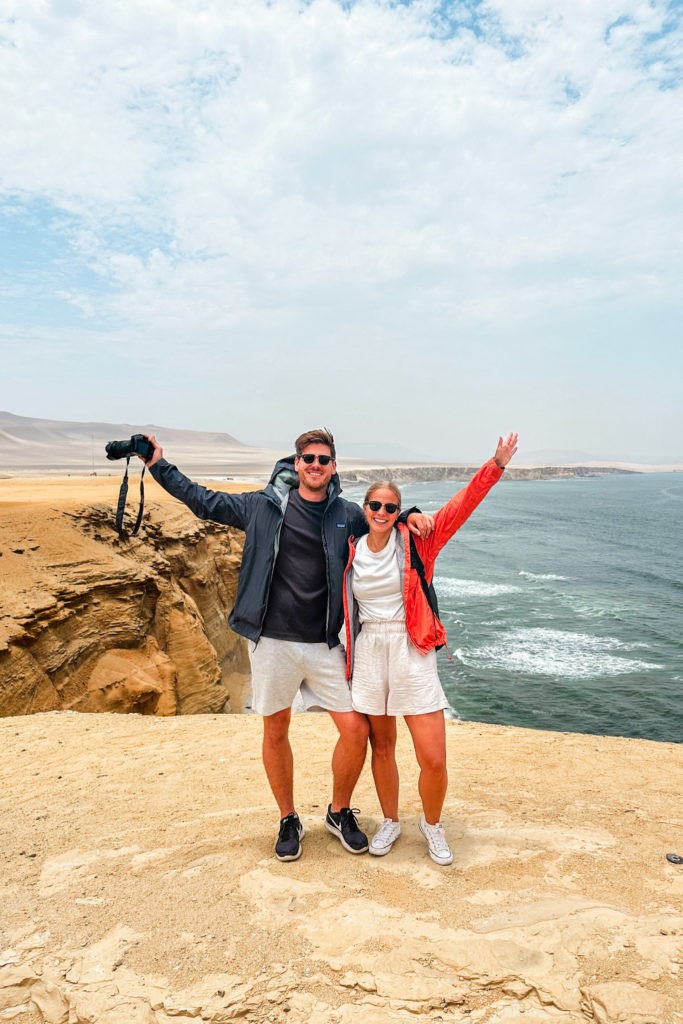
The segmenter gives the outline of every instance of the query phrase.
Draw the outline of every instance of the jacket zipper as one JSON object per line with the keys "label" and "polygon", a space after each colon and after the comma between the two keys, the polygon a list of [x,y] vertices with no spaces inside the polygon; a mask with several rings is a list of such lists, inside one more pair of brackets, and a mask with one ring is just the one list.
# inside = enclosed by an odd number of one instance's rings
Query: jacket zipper
{"label": "jacket zipper", "polygon": [[[268,584],[268,588],[267,593],[269,598],[271,589],[279,547],[279,540],[287,504],[289,497],[289,489],[278,507],[274,499],[267,495],[268,499],[279,508],[280,514],[280,520],[275,535],[273,545],[273,559]],[[259,638],[260,640],[263,624],[267,613],[268,603],[266,599],[262,616],[259,627]]]}

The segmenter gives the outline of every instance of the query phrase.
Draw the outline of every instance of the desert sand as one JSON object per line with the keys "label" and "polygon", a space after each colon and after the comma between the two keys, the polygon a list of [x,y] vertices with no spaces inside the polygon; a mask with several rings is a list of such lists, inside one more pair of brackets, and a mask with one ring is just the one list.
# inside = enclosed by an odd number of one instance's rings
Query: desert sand
{"label": "desert sand", "polygon": [[[277,816],[260,763],[260,720],[251,715],[153,717],[58,712],[0,720],[2,828],[0,902],[0,1021],[136,1024],[187,1024],[191,1021],[282,1021],[321,1024],[438,1021],[672,1024],[683,1020],[683,869],[666,861],[666,852],[683,849],[681,750],[673,745],[455,723],[448,726],[451,783],[444,816],[456,858],[448,869],[431,863],[417,829],[416,772],[406,730],[400,730],[403,834],[388,857],[350,856],[323,827],[334,728],[325,714],[297,715],[292,728],[299,810],[307,832],[300,861],[282,865],[272,856]],[[371,831],[380,818],[367,766],[355,794],[362,824]]]}
{"label": "desert sand", "polygon": [[[335,730],[325,714],[296,715],[293,725],[298,807],[307,832],[301,860],[282,865],[272,856],[278,817],[260,761],[260,720],[251,714],[179,714],[222,705],[239,690],[241,640],[225,640],[225,616],[240,550],[234,534],[199,522],[150,482],[147,519],[139,539],[120,542],[112,529],[117,480],[0,481],[0,697],[10,709],[0,723],[0,1020],[20,1024],[184,1024],[200,1020],[337,1024],[423,1021],[540,1024],[683,1024],[683,868],[667,861],[666,853],[683,854],[683,749],[678,745],[451,722],[447,725],[451,779],[443,817],[456,857],[448,869],[431,863],[417,828],[416,768],[408,735],[400,728],[403,835],[388,857],[351,856],[323,827]],[[379,824],[379,809],[368,765],[354,794],[360,822],[370,832]],[[145,714],[77,713],[68,707],[135,709]],[[19,712],[29,685],[31,716]]]}

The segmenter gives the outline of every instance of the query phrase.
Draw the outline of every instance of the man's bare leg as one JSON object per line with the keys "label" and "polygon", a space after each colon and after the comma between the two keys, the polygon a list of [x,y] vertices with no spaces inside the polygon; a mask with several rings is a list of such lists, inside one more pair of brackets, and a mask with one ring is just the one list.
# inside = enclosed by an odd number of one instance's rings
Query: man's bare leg
{"label": "man's bare leg", "polygon": [[288,735],[292,709],[288,708],[274,714],[263,717],[263,742],[262,751],[263,763],[270,786],[280,811],[280,819],[294,812],[293,781],[294,772],[293,765],[293,755]]}
{"label": "man's bare leg", "polygon": [[337,812],[342,808],[351,806],[352,795],[365,761],[369,731],[368,721],[366,716],[354,711],[346,712],[330,712],[329,713],[339,732],[339,737],[332,756],[333,790],[331,808],[333,812]]}

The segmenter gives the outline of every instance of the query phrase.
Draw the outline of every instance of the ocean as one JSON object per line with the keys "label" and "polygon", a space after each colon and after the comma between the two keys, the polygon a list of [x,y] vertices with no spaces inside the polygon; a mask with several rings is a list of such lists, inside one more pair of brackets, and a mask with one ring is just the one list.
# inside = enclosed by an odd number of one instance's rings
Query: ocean
{"label": "ocean", "polygon": [[[536,481],[500,481],[442,552],[436,565],[435,584],[452,660],[443,649],[438,655],[439,671],[454,718],[534,728],[681,742],[683,731],[683,475],[658,473]],[[461,485],[441,481],[403,486],[403,506],[417,505],[424,511],[436,512]],[[345,498],[363,500],[358,489],[346,489]]]}

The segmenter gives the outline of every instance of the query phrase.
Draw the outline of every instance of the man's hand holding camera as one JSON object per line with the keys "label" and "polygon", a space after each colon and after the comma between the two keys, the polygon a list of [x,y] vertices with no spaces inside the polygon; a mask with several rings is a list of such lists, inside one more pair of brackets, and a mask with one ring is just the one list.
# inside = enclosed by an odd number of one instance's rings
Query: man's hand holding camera
{"label": "man's hand holding camera", "polygon": [[156,438],[154,435],[144,435],[153,447],[154,451],[152,456],[145,460],[145,459],[141,454],[139,456],[148,468],[157,463],[163,456],[163,451]]}

